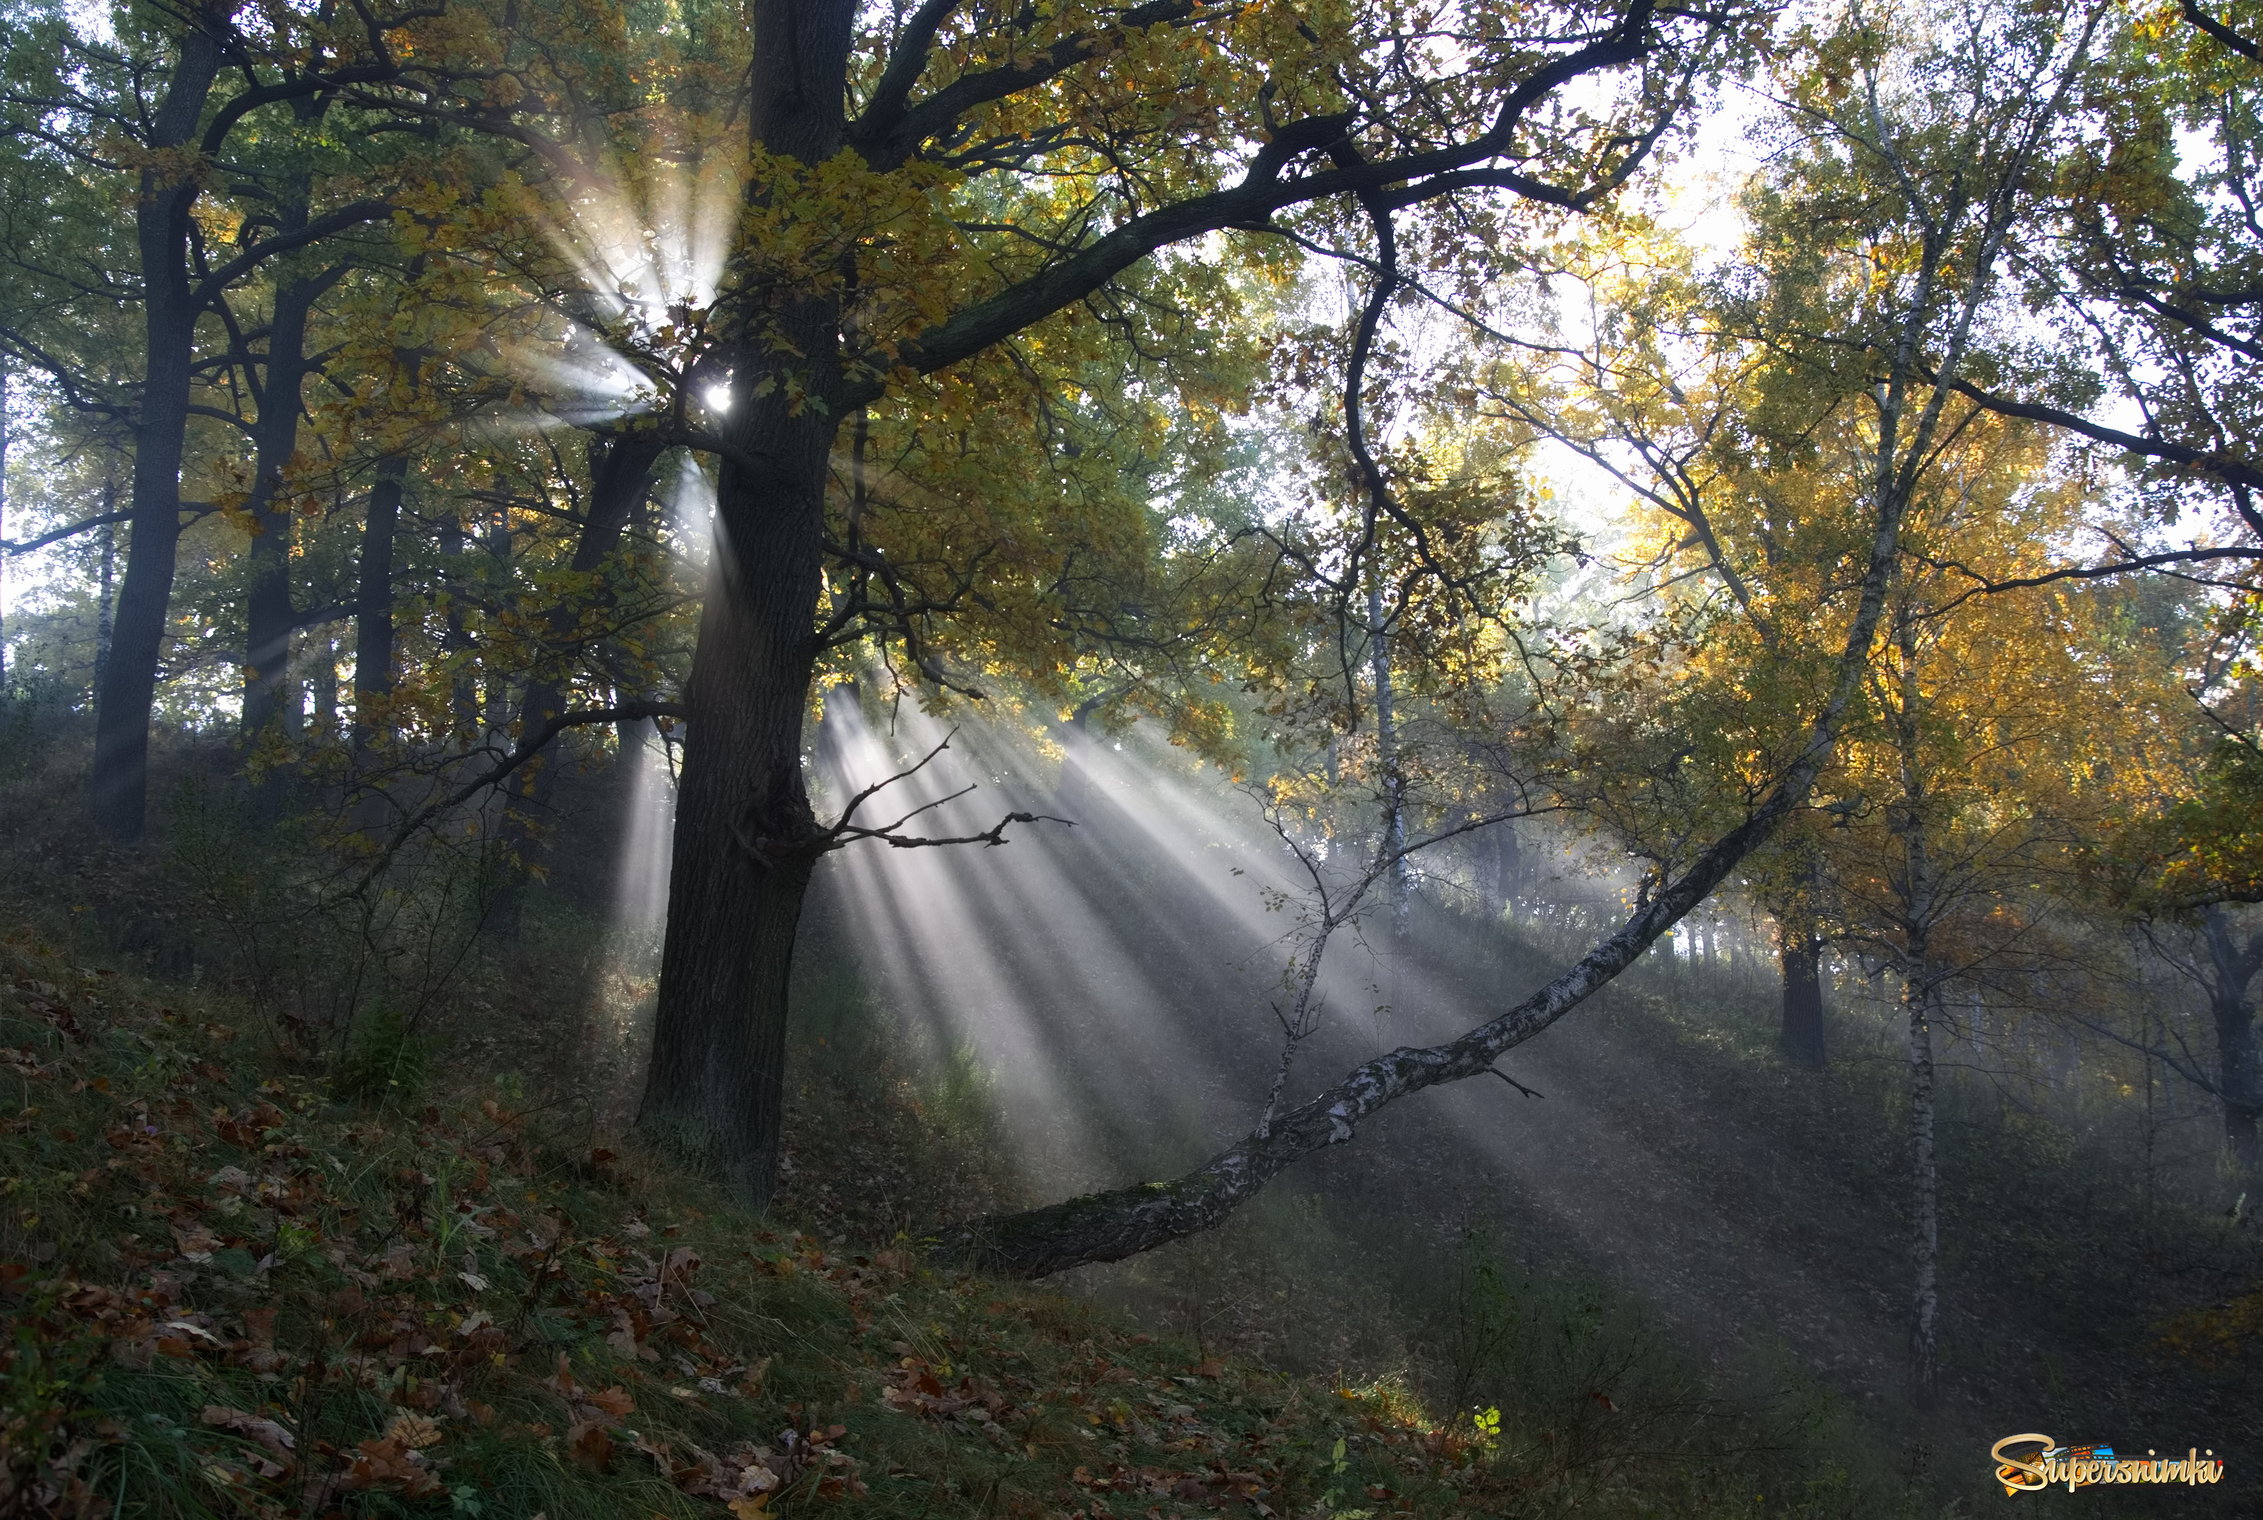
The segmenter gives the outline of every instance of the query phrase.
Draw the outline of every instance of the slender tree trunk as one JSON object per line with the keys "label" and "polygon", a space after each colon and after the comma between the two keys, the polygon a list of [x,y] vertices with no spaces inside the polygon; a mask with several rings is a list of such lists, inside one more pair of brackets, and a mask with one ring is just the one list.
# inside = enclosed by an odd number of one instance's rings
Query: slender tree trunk
{"label": "slender tree trunk", "polygon": [[[649,490],[665,443],[658,431],[637,431],[604,438],[592,434],[588,446],[591,480],[588,508],[569,565],[577,580],[544,618],[548,646],[528,675],[521,698],[515,734],[520,738],[533,734],[566,709],[567,683],[582,619],[589,610],[612,601],[602,583],[586,594],[583,589],[616,551],[633,514]],[[508,936],[518,929],[528,873],[540,855],[538,816],[546,809],[558,774],[554,753],[538,756],[514,774],[505,796],[505,848],[510,861],[488,919],[495,932]]]}
{"label": "slender tree trunk", "polygon": [[1935,1146],[1935,1072],[1932,1030],[1938,988],[1923,965],[1905,974],[1904,995],[1909,1044],[1913,1275],[1910,1350],[1910,1386],[1912,1403],[1921,1410],[1934,1409],[1938,1400],[1939,1225],[1938,1180]]}
{"label": "slender tree trunk", "polygon": [[[680,785],[667,925],[652,1054],[639,1121],[648,1134],[707,1163],[744,1203],[765,1207],[774,1189],[783,1100],[787,989],[800,912],[813,867],[816,826],[802,777],[802,732],[815,656],[813,626],[822,573],[823,511],[830,461],[842,416],[839,300],[778,292],[770,305],[749,298],[733,366],[733,399],[717,489],[717,539],[688,690],[690,717]],[[754,0],[750,127],[756,146],[810,164],[826,161],[841,147],[852,4],[847,0]]]}
{"label": "slender tree trunk", "polygon": [[1478,846],[1483,874],[1481,890],[1489,913],[1496,916],[1510,911],[1522,877],[1522,846],[1514,823],[1503,822],[1485,829]]}
{"label": "slender tree trunk", "polygon": [[[249,554],[251,575],[248,589],[242,725],[246,738],[256,741],[274,727],[296,731],[297,702],[289,700],[291,640],[299,622],[289,577],[294,515],[281,499],[285,472],[296,453],[303,381],[308,371],[305,353],[306,328],[316,298],[339,277],[337,270],[317,277],[285,279],[275,290],[264,378],[254,430],[255,476],[247,509],[256,524]],[[292,208],[303,226],[304,201]]]}
{"label": "slender tree trunk", "polygon": [[[145,830],[150,724],[180,535],[180,480],[191,387],[191,367],[196,319],[187,252],[190,209],[199,190],[195,174],[187,165],[152,166],[141,173],[135,210],[137,244],[144,289],[145,369],[135,429],[135,452],[127,567],[118,598],[113,646],[97,691],[95,750],[89,789],[90,814],[99,827],[118,840],[135,841]],[[192,138],[221,61],[216,40],[192,21],[183,33],[180,51],[149,135],[149,146],[162,153],[183,148]]]}
{"label": "slender tree trunk", "polygon": [[[407,470],[406,456],[396,453],[379,458],[367,497],[356,583],[352,744],[357,772],[372,777],[381,769],[380,739],[392,726],[390,703],[395,684],[396,651],[394,557]],[[385,792],[379,785],[363,787],[354,808],[355,826],[374,837],[384,825],[390,808]]]}
{"label": "slender tree trunk", "polygon": [[[510,723],[510,678],[498,660],[482,661],[482,699],[480,709],[480,725],[487,736],[506,734]],[[510,571],[512,536],[507,511],[498,511],[484,536],[484,544],[492,569],[492,582],[497,598],[507,613],[510,600]]]}
{"label": "slender tree trunk", "polygon": [[315,731],[327,738],[335,734],[338,720],[337,685],[337,641],[334,631],[326,626],[317,638],[307,640],[303,658],[306,669],[305,680],[312,700]]}
{"label": "slender tree trunk", "polygon": [[384,704],[394,689],[395,642],[393,564],[399,517],[405,489],[406,459],[394,453],[379,461],[366,506],[357,582],[355,672],[357,742],[364,747],[373,741]]}
{"label": "slender tree trunk", "polygon": [[1384,847],[1395,855],[1387,880],[1388,902],[1395,932],[1404,935],[1409,903],[1409,872],[1403,853],[1405,847],[1404,784],[1396,722],[1395,697],[1389,652],[1389,631],[1384,612],[1379,572],[1372,572],[1367,594],[1367,613],[1370,667],[1374,694],[1378,768],[1382,787]]}
{"label": "slender tree trunk", "polygon": [[451,678],[451,710],[459,743],[475,743],[478,720],[477,692],[468,659],[471,642],[463,612],[465,537],[460,518],[451,512],[442,519],[438,534],[447,604],[443,627],[443,646],[455,665]]}
{"label": "slender tree trunk", "polygon": [[9,376],[4,366],[0,366],[0,691],[7,685],[8,669],[5,623],[5,607],[7,460],[9,439],[8,386]]}
{"label": "slender tree trunk", "polygon": [[1939,999],[1938,981],[1930,959],[1930,931],[1936,908],[1928,832],[1930,803],[1921,744],[1919,673],[1915,613],[1906,603],[1896,608],[1895,635],[1899,666],[1899,699],[1894,715],[1903,789],[1895,825],[1903,837],[1903,871],[1901,881],[1903,997],[1908,1033],[1912,1207],[1912,1284],[1909,1376],[1911,1403],[1920,1410],[1934,1409],[1938,1399],[1939,1216],[1935,1132],[1935,1074],[1932,1030]]}
{"label": "slender tree trunk", "polygon": [[[649,490],[665,444],[657,432],[635,432],[607,439],[591,438],[589,449],[592,482],[588,510],[568,566],[580,586],[587,583],[615,552],[637,507]],[[530,676],[520,706],[518,734],[532,734],[565,709],[567,670],[583,615],[591,608],[605,606],[613,598],[598,584],[589,595],[570,591],[544,618],[550,646]],[[550,769],[537,759],[518,773],[530,779],[514,790],[514,797],[526,797],[533,778]]]}
{"label": "slender tree trunk", "polygon": [[2247,991],[2258,969],[2263,967],[2263,934],[2250,936],[2244,945],[2236,942],[2228,911],[2219,906],[2211,908],[2203,925],[2211,960],[2210,1001],[2218,1052],[2218,1087],[2226,1139],[2234,1164],[2245,1177],[2263,1170],[2263,1148],[2259,1148],[2258,1121],[2263,1115],[2263,1064],[2259,1064],[2254,1007]]}
{"label": "slender tree trunk", "polygon": [[[99,692],[109,660],[113,641],[116,567],[116,523],[105,522],[100,531],[101,556],[99,565],[95,660],[94,665],[94,689]],[[105,513],[114,509],[115,485],[106,475],[104,497]]]}

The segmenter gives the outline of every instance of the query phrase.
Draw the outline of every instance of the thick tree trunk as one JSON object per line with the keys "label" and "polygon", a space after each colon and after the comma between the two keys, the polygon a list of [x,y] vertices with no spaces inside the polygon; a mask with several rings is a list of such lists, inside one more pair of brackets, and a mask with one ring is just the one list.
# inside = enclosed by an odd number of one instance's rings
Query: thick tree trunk
{"label": "thick tree trunk", "polygon": [[[254,428],[255,478],[246,508],[256,525],[249,556],[251,573],[247,604],[242,726],[245,737],[255,741],[277,726],[289,733],[297,729],[298,703],[290,698],[290,644],[299,621],[289,580],[293,517],[287,503],[280,503],[284,473],[295,454],[302,405],[301,390],[308,368],[305,355],[306,328],[316,298],[338,278],[335,271],[318,277],[287,279],[276,289],[259,411]],[[296,207],[298,223],[305,222],[304,204]]]}
{"label": "thick tree trunk", "polygon": [[[745,290],[717,498],[716,545],[688,691],[690,713],[680,787],[654,1045],[639,1121],[650,1136],[709,1165],[744,1204],[765,1207],[774,1189],[783,1103],[787,989],[799,916],[814,863],[815,820],[803,785],[802,732],[814,659],[814,618],[821,581],[823,512],[830,459],[843,415],[838,298]],[[851,0],[755,0],[749,128],[757,147],[810,164],[824,162],[842,145]]]}
{"label": "thick tree trunk", "polygon": [[2263,935],[2250,936],[2244,945],[2236,941],[2228,912],[2220,905],[2209,910],[2204,926],[2211,961],[2210,1000],[2218,1053],[2218,1088],[2227,1143],[2234,1163],[2244,1176],[2263,1170],[2263,1147],[2259,1147],[2258,1121],[2263,1115],[2263,1062],[2259,1062],[2254,1006],[2247,991],[2258,969],[2263,967]]}
{"label": "thick tree trunk", "polygon": [[[190,209],[198,192],[197,179],[186,165],[143,170],[136,199],[136,236],[144,289],[145,371],[134,432],[135,452],[127,565],[117,604],[112,647],[97,691],[95,749],[89,788],[90,813],[98,826],[117,840],[136,841],[145,829],[150,723],[180,536],[180,480],[191,387],[191,365],[196,321],[187,251]],[[217,74],[221,52],[212,37],[192,24],[187,30],[148,140],[153,150],[179,150],[191,140]]]}
{"label": "thick tree trunk", "polygon": [[1781,1049],[1788,1062],[1803,1069],[1820,1070],[1826,1066],[1826,1046],[1820,969],[1821,943],[1811,924],[1797,918],[1778,917],[1779,955],[1782,983]]}
{"label": "thick tree trunk", "polygon": [[687,695],[691,718],[685,737],[654,1045],[638,1123],[652,1139],[714,1171],[743,1203],[765,1207],[774,1188],[782,1112],[787,995],[795,933],[815,858],[807,849],[817,828],[804,786],[801,740],[812,669],[812,628],[820,570],[822,489],[832,432],[819,417],[806,415],[769,429],[783,446],[798,431],[800,448],[764,451],[762,474],[726,460],[718,493],[721,524]]}
{"label": "thick tree trunk", "polygon": [[[99,692],[108,664],[113,641],[116,573],[116,523],[105,522],[100,530],[96,642],[93,673],[94,689]],[[105,514],[114,508],[115,492],[114,483],[106,477],[104,495]]]}

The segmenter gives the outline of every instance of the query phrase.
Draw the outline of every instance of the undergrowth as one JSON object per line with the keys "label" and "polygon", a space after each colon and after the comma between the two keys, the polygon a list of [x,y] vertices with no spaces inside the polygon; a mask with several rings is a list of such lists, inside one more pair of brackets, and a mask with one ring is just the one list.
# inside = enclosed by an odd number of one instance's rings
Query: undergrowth
{"label": "undergrowth", "polygon": [[[1434,1413],[1398,1378],[1338,1387],[1222,1361],[1185,1342],[1141,1334],[1088,1303],[928,1267],[910,1239],[848,1246],[713,1206],[698,1184],[639,1156],[567,1145],[508,1077],[419,1098],[399,1077],[404,1047],[380,1031],[335,1074],[265,1046],[218,996],[146,981],[18,931],[0,943],[0,1039],[14,1110],[0,1130],[0,1301],[10,1330],[0,1357],[0,1513],[130,1516],[742,1516],[1507,1515],[1561,1513],[1561,1467],[1532,1461],[1516,1421]],[[1581,1473],[1582,1512],[1631,1515],[1843,1514],[1827,1497],[1768,1496],[1627,1457]]]}

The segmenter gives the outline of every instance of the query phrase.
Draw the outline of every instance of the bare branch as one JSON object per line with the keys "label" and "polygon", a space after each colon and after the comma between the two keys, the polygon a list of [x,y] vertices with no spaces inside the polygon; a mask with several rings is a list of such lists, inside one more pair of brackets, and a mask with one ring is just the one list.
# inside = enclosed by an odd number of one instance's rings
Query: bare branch
{"label": "bare branch", "polygon": [[1497,1067],[1489,1067],[1490,1074],[1494,1075],[1528,1098],[1544,1098],[1545,1095],[1522,1084]]}
{"label": "bare branch", "polygon": [[119,510],[90,517],[22,541],[0,540],[0,551],[13,555],[27,553],[96,527],[129,521],[133,515],[130,510]]}
{"label": "bare branch", "polygon": [[556,715],[477,777],[407,816],[345,897],[358,895],[377,879],[398,853],[417,833],[438,818],[504,781],[532,760],[561,734],[580,726],[668,717],[689,719],[690,710],[681,703],[648,701],[619,704],[611,708],[570,711]]}
{"label": "bare branch", "polygon": [[952,745],[956,728],[915,763],[860,790],[850,800],[839,817],[830,825],[803,838],[780,840],[756,836],[734,823],[737,843],[749,856],[768,866],[793,857],[814,858],[861,840],[878,840],[898,849],[967,845],[1000,846],[1010,842],[1005,831],[1014,823],[1054,822],[1074,828],[1074,820],[1022,811],[1010,811],[987,831],[955,836],[906,835],[896,832],[910,821],[978,789],[974,783],[917,806],[891,822],[876,826],[856,825],[852,820],[859,807],[888,787],[917,775]]}

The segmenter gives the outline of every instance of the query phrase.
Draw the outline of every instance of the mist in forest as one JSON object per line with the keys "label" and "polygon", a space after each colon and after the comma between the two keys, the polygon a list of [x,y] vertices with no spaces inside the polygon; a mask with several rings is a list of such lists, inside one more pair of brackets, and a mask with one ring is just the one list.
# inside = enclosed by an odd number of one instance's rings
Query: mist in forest
{"label": "mist in forest", "polygon": [[1695,8],[1630,4],[882,6],[840,0],[372,6],[0,4],[0,1092],[0,1513],[184,1520],[437,1511],[490,1520],[841,1515],[1945,1517],[2052,1483],[2128,1486],[2133,1513],[2263,1504],[2263,465],[2254,363],[2263,349],[2263,43],[2253,10],[2024,0]]}
{"label": "mist in forest", "polygon": [[[1827,959],[1830,1071],[1784,1071],[1774,1048],[1782,984],[1765,915],[1733,900],[1714,904],[1609,992],[1501,1063],[1509,1082],[1467,1082],[1426,1095],[1283,1185],[1280,1206],[1211,1256],[1194,1244],[1154,1265],[1089,1269],[1076,1280],[1108,1300],[1231,1326],[1281,1360],[1430,1355],[1417,1298],[1471,1238],[1489,1241],[1521,1270],[1605,1283],[1654,1336],[1748,1398],[1781,1397],[1785,1378],[1896,1422],[1904,1329],[1897,1259],[1900,1123],[1891,1106],[1904,1060],[1892,991],[1852,957]],[[822,864],[806,953],[839,974],[925,1068],[978,1091],[1022,1197],[1032,1203],[1182,1173],[1255,1123],[1282,1058],[1287,975],[1309,929],[1310,882],[1252,791],[1141,727],[1000,726],[975,713],[868,702],[847,683],[830,691],[809,759],[816,795],[829,810],[882,781],[858,816],[933,839],[975,835],[1017,812],[1001,843],[897,849],[875,839],[847,845]],[[1451,1038],[1547,980],[1635,890],[1630,873],[1547,819],[1493,825],[1514,835],[1507,872],[1484,830],[1422,854],[1403,931],[1384,900],[1331,945],[1320,982],[1321,1027],[1294,1049],[1289,1104],[1381,1050]],[[1992,1214],[2000,1145],[2045,1118],[2078,1137],[2097,1195],[2202,1184],[2215,1119],[2204,1098],[2151,1071],[2139,1128],[2121,1082],[2059,1027],[1974,1000],[1943,1032],[1954,1122],[1971,1138],[1950,1144],[1955,1191]],[[2017,1261],[1987,1261],[1957,1282],[1954,1338],[1968,1358],[2005,1356],[2055,1312],[2024,1298]],[[1369,1295],[1368,1326],[1314,1328],[1320,1302],[1249,1307],[1277,1260],[1336,1263],[1333,1291]],[[1357,816],[1340,819],[1320,868],[1338,882],[1361,871],[1374,845]],[[653,750],[640,806],[665,805],[665,770]],[[627,859],[640,860],[662,814],[638,812]],[[1375,1294],[1405,1300],[1398,1320],[1372,1307]],[[623,867],[649,903],[650,866]]]}

